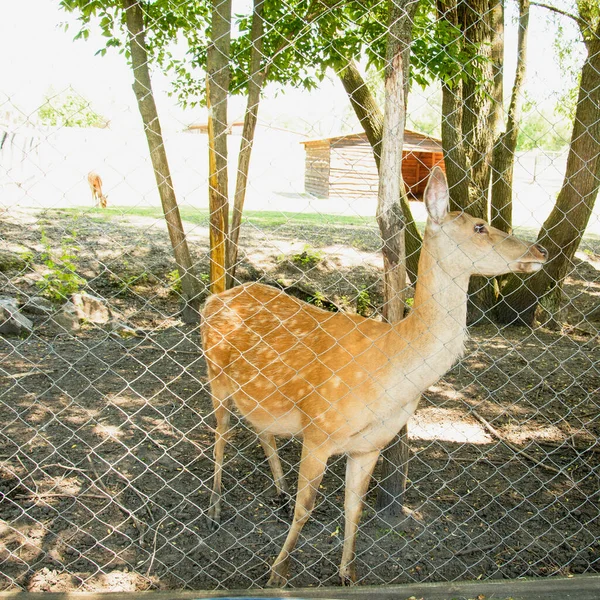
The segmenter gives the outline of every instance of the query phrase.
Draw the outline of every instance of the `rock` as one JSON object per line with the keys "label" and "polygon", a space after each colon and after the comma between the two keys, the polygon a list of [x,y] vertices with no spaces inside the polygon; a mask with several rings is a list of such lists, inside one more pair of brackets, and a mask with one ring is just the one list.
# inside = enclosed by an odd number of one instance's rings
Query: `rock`
{"label": "rock", "polygon": [[6,272],[20,270],[18,271],[24,270],[27,266],[27,261],[25,260],[19,255],[13,252],[8,251],[4,250],[0,250],[0,272]]}
{"label": "rock", "polygon": [[4,304],[9,305],[15,309],[18,310],[18,302],[16,298],[7,296],[0,296],[0,303]]}
{"label": "rock", "polygon": [[92,295],[83,293],[77,293],[72,295],[71,300],[75,308],[75,313],[79,319],[83,319],[96,324],[106,324],[110,319],[110,311],[102,299]]}
{"label": "rock", "polygon": [[57,314],[52,317],[52,322],[55,329],[62,333],[64,332],[71,333],[79,330],[80,328],[79,318],[72,312],[63,311],[63,312]]}
{"label": "rock", "polygon": [[0,334],[7,335],[13,334],[15,335],[30,334],[33,330],[33,322],[19,312],[16,299],[12,298],[2,297],[0,300]]}
{"label": "rock", "polygon": [[21,309],[25,312],[36,315],[48,316],[54,313],[56,309],[52,302],[47,299],[40,296],[33,296],[26,301],[22,306]]}
{"label": "rock", "polygon": [[64,313],[72,314],[72,315],[76,316],[77,310],[75,305],[70,301],[68,301],[63,304],[62,309]]}

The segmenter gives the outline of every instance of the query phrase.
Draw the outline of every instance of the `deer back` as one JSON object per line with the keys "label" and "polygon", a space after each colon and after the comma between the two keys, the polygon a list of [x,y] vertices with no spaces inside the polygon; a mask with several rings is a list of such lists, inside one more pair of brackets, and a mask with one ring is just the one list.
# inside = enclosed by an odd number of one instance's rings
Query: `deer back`
{"label": "deer back", "polygon": [[[385,393],[385,379],[390,367],[390,356],[386,349],[392,329],[389,325],[355,315],[329,312],[300,301],[270,287],[258,284],[247,284],[208,299],[203,314],[202,337],[213,385],[220,377],[223,385],[228,386],[238,408],[256,427],[278,433],[294,434],[310,425],[324,428],[329,437],[334,430],[338,436],[348,435],[374,418],[378,401]],[[287,422],[293,422],[289,431],[284,431]]]}

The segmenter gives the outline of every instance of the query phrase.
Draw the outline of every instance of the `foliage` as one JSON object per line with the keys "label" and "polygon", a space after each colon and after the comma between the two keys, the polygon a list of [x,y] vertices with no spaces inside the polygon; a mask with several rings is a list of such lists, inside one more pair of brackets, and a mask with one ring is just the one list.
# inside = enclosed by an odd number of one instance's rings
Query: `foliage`
{"label": "foliage", "polygon": [[317,291],[311,296],[307,297],[307,302],[319,308],[325,309],[325,302],[326,298],[322,292]]}
{"label": "foliage", "polygon": [[177,268],[167,273],[166,279],[171,293],[179,295],[182,293],[181,278],[179,274],[179,270]]}
{"label": "foliage", "polygon": [[[381,72],[385,63],[389,4],[382,2],[373,4],[362,1],[322,0],[288,0],[284,3],[273,0],[265,0],[264,9],[265,33],[263,37],[264,55],[263,68],[268,74],[267,81],[283,86],[300,87],[310,90],[317,86],[329,68],[337,71],[345,67],[349,60],[365,58],[369,68]],[[480,77],[483,59],[475,45],[466,43],[459,29],[446,22],[437,20],[435,3],[430,0],[422,0],[415,18],[411,63],[412,80],[424,87],[440,78],[450,86],[460,79]],[[168,52],[163,55],[164,65],[175,72],[174,88],[182,105],[192,105],[204,102],[204,71],[206,63],[206,37],[196,28],[183,31],[189,46],[187,57],[177,60],[169,57]],[[237,15],[236,27],[237,37],[232,38],[231,57],[232,78],[230,90],[232,94],[245,93],[248,81],[251,45],[250,32],[251,14]]]}
{"label": "foliage", "polygon": [[425,0],[420,3],[415,16],[415,24],[413,32],[413,42],[411,48],[411,80],[420,85],[423,89],[439,80],[452,89],[460,82],[469,80],[481,81],[483,77],[483,67],[490,59],[482,52],[483,48],[477,44],[469,42],[461,29],[447,20],[437,18],[436,3]]}
{"label": "foliage", "polygon": [[305,267],[310,268],[315,266],[322,261],[323,257],[322,252],[315,250],[308,245],[305,245],[302,252],[297,254],[292,255],[291,259],[293,263]]}
{"label": "foliage", "polygon": [[[363,0],[264,0],[263,68],[267,75],[266,82],[309,90],[316,87],[329,69],[340,70],[351,60],[365,58],[370,67],[381,71],[385,60],[388,20],[388,2],[368,3]],[[173,92],[182,106],[192,106],[204,103],[207,49],[210,37],[209,16],[211,3],[207,0],[155,0],[143,4],[146,17],[146,39],[151,59],[172,74]],[[451,86],[458,80],[470,77],[477,78],[483,60],[476,45],[465,43],[459,30],[446,21],[437,19],[435,3],[431,0],[422,0],[415,17],[411,61],[413,81],[424,87],[439,78]],[[104,54],[111,46],[127,54],[123,7],[121,0],[60,0],[60,6],[65,10],[78,13],[80,27],[75,39],[88,39],[92,27],[98,26],[107,42],[98,52]],[[252,12],[248,10],[235,15],[231,45],[231,76],[230,94],[246,94],[250,68]]]}
{"label": "foliage", "polygon": [[39,120],[42,125],[49,126],[82,127],[101,127],[106,125],[106,120],[91,108],[90,102],[71,88],[59,93],[49,93],[46,97],[43,105],[38,109],[37,114]]}
{"label": "foliage", "polygon": [[145,271],[139,273],[135,273],[127,275],[115,276],[122,294],[128,294],[136,291],[136,287],[148,285],[151,280],[150,275]]}
{"label": "foliage", "polygon": [[41,289],[41,295],[54,302],[61,303],[65,302],[72,294],[77,292],[85,285],[86,281],[76,273],[76,262],[79,249],[75,244],[75,232],[70,236],[66,236],[62,239],[60,256],[55,257],[52,252],[51,244],[43,230],[41,241],[44,248],[41,259],[49,271],[35,284]]}
{"label": "foliage", "polygon": [[33,268],[34,260],[35,260],[34,253],[30,250],[27,250],[20,252],[19,255],[21,259],[24,263],[26,269],[31,269]]}
{"label": "foliage", "polygon": [[530,107],[524,111],[518,138],[517,150],[522,151],[537,149],[543,149],[549,151],[559,151],[564,149],[569,145],[572,124],[569,119],[561,115],[557,115],[559,110],[555,109],[555,115],[549,114],[549,112],[544,110],[539,110],[535,107]]}
{"label": "foliage", "polygon": [[359,291],[356,297],[356,313],[367,318],[372,312],[372,304],[369,292],[366,286],[363,285]]}

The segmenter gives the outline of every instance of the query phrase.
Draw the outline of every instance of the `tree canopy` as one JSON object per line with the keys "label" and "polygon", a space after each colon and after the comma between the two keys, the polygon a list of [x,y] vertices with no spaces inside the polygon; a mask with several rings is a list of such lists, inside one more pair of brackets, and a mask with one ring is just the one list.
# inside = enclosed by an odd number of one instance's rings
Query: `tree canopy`
{"label": "tree canopy", "polygon": [[[262,36],[263,68],[266,72],[266,83],[314,90],[330,68],[338,71],[346,66],[349,60],[365,60],[368,66],[381,70],[385,63],[388,22],[388,3],[368,3],[363,0],[285,0],[266,0],[263,4],[264,32]],[[206,102],[204,79],[210,34],[210,2],[206,0],[151,0],[143,3],[146,26],[146,43],[150,59],[172,74],[173,93],[184,107]],[[468,76],[477,80],[484,60],[476,45],[464,43],[461,31],[451,23],[437,18],[435,1],[421,0],[414,17],[413,40],[411,48],[411,81],[424,87],[439,79],[449,85]],[[75,39],[87,39],[92,28],[99,27],[106,43],[97,51],[103,55],[111,47],[128,54],[122,0],[59,0],[63,9],[78,14],[79,27]],[[249,6],[247,12],[235,14],[232,32],[230,63],[231,69],[230,94],[246,94],[249,80],[252,43],[251,31],[252,12]]]}

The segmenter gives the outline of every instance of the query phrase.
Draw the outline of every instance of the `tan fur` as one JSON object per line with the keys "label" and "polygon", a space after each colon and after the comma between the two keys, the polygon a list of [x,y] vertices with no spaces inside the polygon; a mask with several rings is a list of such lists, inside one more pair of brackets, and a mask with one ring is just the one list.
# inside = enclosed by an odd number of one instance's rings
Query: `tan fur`
{"label": "tan fur", "polygon": [[93,171],[90,171],[87,177],[95,207],[99,206],[103,209],[107,207],[107,196],[104,195],[102,191],[102,186],[103,184],[100,175]]}
{"label": "tan fur", "polygon": [[355,539],[364,495],[380,452],[415,412],[421,393],[441,378],[462,354],[464,348],[468,282],[472,274],[498,275],[509,271],[534,272],[545,260],[545,251],[485,225],[486,233],[475,233],[475,228],[483,222],[463,213],[447,213],[448,191],[444,175],[436,168],[425,194],[429,215],[420,262],[413,310],[404,320],[393,325],[354,315],[324,311],[262,284],[246,284],[209,298],[203,311],[202,336],[217,423],[215,450],[215,476],[208,518],[215,524],[220,520],[221,462],[229,428],[229,413],[232,402],[259,433],[280,494],[287,491],[273,435],[302,435],[303,447],[294,517],[286,542],[274,564],[269,585],[281,586],[287,583],[290,553],[311,510],[329,456],[347,453],[345,538],[340,573],[343,583],[355,581],[354,557]]}

